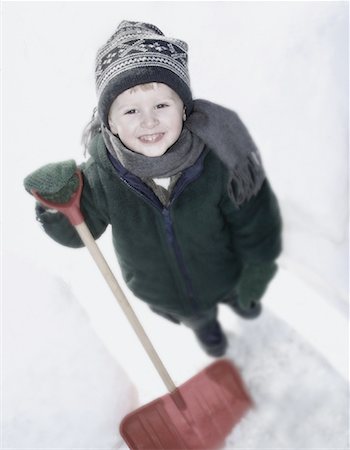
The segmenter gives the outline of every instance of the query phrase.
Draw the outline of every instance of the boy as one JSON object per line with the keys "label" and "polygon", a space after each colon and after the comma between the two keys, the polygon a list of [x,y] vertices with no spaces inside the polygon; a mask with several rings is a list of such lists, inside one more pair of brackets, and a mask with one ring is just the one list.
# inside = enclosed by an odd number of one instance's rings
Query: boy
{"label": "boy", "polygon": [[[217,309],[220,302],[227,304],[242,317],[255,318],[261,313],[260,299],[276,271],[275,260],[281,251],[281,221],[277,201],[264,174],[258,151],[243,124],[235,113],[210,102],[192,99],[187,66],[187,44],[180,40],[166,37],[158,28],[151,24],[123,21],[113,35],[98,52],[96,63],[96,80],[98,99],[97,114],[86,133],[89,143],[90,160],[80,166],[84,179],[81,209],[91,231],[97,239],[111,223],[114,246],[125,281],[136,296],[149,304],[152,310],[174,322],[183,323],[192,328],[204,350],[210,355],[218,357],[225,353],[228,343],[217,319]],[[76,166],[73,160],[46,166],[25,178],[26,190],[37,189],[41,195],[59,203],[67,201],[76,188],[73,181]],[[83,244],[64,216],[37,205],[37,215],[45,230],[53,239],[67,246],[78,247]]]}

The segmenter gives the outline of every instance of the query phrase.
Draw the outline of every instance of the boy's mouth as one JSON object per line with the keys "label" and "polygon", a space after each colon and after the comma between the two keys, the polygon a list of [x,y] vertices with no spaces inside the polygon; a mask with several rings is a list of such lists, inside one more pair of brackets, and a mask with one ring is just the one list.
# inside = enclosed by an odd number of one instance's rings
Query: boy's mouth
{"label": "boy's mouth", "polygon": [[139,139],[141,142],[146,144],[151,143],[155,143],[160,141],[163,137],[165,133],[155,133],[153,134],[149,134],[140,136]]}

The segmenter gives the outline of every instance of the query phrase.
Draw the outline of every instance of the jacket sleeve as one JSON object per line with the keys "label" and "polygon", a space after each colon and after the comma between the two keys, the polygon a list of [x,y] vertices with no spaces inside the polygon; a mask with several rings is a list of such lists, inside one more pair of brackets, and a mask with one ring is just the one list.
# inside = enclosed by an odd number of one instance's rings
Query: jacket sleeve
{"label": "jacket sleeve", "polygon": [[277,199],[271,188],[270,183],[265,179],[258,193],[238,207],[234,205],[228,195],[225,195],[221,205],[222,211],[227,222],[227,226],[232,230],[232,243],[234,250],[239,256],[243,264],[260,263],[270,262],[276,259],[280,253],[282,248],[282,241],[281,237],[282,227],[282,222]]}
{"label": "jacket sleeve", "polygon": [[[99,238],[105,230],[109,222],[102,199],[105,194],[97,192],[101,189],[100,185],[91,186],[90,179],[87,172],[89,164],[83,164],[79,167],[83,174],[83,188],[80,206],[85,221],[92,234],[95,239]],[[83,247],[84,245],[75,229],[68,220],[62,213],[49,211],[36,202],[36,216],[43,229],[52,239],[61,244],[69,247],[76,248]]]}

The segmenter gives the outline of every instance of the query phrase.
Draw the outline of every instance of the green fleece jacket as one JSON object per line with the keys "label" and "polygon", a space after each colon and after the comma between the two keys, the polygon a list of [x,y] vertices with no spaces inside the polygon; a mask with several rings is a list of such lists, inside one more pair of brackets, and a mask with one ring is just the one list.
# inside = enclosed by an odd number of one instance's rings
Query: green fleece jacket
{"label": "green fleece jacket", "polygon": [[[227,194],[228,170],[213,152],[206,148],[194,166],[184,171],[174,187],[168,207],[163,206],[148,186],[135,176],[127,172],[119,163],[108,154],[100,133],[92,141],[89,160],[80,166],[83,173],[84,185],[81,203],[81,208],[87,224],[95,238],[99,237],[110,224],[112,228],[113,244],[125,281],[133,293],[151,306],[161,310],[186,316],[207,309],[221,301],[235,289],[244,264],[274,261],[281,251],[281,220],[277,200],[266,178],[257,195],[237,208]],[[51,214],[38,207],[38,218],[47,234],[61,244],[72,247],[79,247],[83,245],[75,230],[61,213]]]}

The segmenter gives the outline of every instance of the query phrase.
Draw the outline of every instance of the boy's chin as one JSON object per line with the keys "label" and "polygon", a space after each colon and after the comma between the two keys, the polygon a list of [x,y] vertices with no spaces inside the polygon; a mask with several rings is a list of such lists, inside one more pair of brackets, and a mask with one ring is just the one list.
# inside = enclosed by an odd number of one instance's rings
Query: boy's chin
{"label": "boy's chin", "polygon": [[148,148],[140,148],[134,151],[148,157],[158,157],[164,155],[168,149],[168,148],[151,147],[151,146]]}

